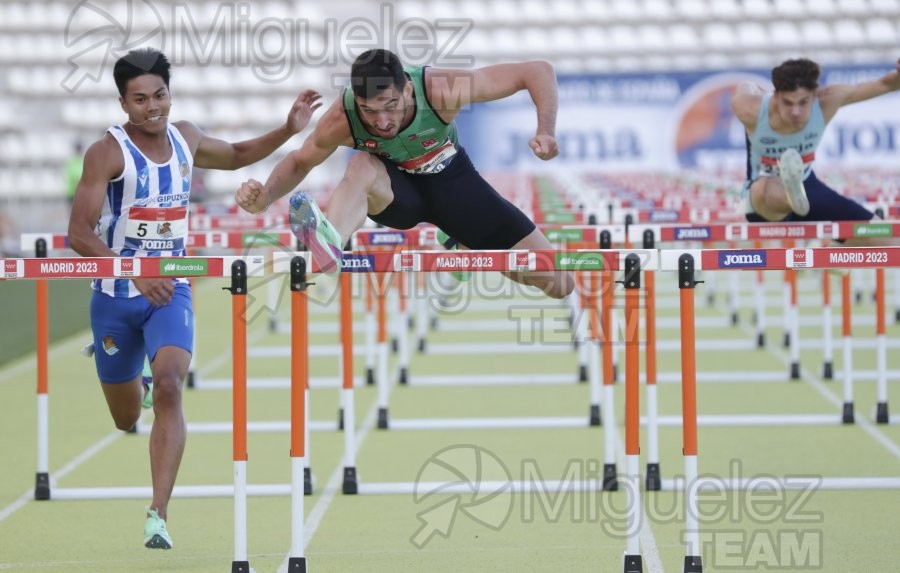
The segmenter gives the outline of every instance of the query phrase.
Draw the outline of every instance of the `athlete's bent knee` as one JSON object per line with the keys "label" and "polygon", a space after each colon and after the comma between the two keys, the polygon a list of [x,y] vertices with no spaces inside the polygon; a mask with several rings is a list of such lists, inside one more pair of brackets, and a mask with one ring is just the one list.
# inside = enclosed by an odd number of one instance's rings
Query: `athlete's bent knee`
{"label": "athlete's bent knee", "polygon": [[556,273],[545,290],[546,294],[552,298],[557,299],[561,299],[567,297],[574,289],[575,283],[573,273],[565,272],[560,273]]}
{"label": "athlete's bent knee", "polygon": [[343,178],[366,189],[372,186],[375,182],[377,178],[378,172],[377,168],[378,164],[378,160],[367,153],[356,153],[350,159]]}

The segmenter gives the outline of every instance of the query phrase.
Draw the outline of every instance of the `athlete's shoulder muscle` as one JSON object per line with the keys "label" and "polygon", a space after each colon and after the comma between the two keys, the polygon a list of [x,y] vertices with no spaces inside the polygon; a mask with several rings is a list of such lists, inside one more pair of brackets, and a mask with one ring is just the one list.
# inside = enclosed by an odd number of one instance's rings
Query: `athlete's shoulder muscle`
{"label": "athlete's shoulder muscle", "polygon": [[762,90],[755,84],[746,82],[739,85],[734,94],[731,101],[732,109],[737,117],[747,128],[751,129],[755,128],[763,96]]}

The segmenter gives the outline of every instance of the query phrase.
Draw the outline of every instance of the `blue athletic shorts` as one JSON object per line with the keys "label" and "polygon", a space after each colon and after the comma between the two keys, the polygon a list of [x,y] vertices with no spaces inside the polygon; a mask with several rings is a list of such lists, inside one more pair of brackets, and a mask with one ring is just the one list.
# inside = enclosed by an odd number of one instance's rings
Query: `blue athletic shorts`
{"label": "blue athletic shorts", "polygon": [[509,249],[531,233],[536,226],[525,214],[497,192],[476,170],[464,149],[459,146],[457,155],[442,172],[431,174],[411,174],[403,171],[389,159],[379,156],[374,156],[382,161],[390,178],[394,199],[381,213],[369,216],[374,222],[397,229],[409,229],[423,222],[429,222],[440,228],[459,243],[470,249]]}
{"label": "blue athletic shorts", "polygon": [[[805,216],[800,216],[794,213],[790,213],[781,221],[867,221],[873,218],[874,214],[858,203],[840,194],[826,185],[817,178],[812,170],[809,175],[803,182],[810,206],[810,212]],[[753,212],[747,212],[746,217],[749,222],[768,222],[764,218]],[[744,192],[749,194],[749,188],[752,181],[747,181],[744,185]],[[750,209],[748,198],[747,203]]]}
{"label": "blue athletic shorts", "polygon": [[90,304],[91,325],[94,338],[95,358],[99,379],[105,383],[123,383],[134,379],[141,373],[145,355],[152,361],[159,349],[165,346],[174,346],[192,353],[194,320],[190,285],[177,282],[171,302],[161,307],[155,307],[142,296],[130,298],[117,298],[95,291]]}

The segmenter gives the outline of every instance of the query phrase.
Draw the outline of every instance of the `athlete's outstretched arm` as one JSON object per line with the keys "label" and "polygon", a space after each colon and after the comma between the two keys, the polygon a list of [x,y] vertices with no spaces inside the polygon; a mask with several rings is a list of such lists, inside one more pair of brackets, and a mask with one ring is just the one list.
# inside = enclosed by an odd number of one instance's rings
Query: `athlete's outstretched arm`
{"label": "athlete's outstretched arm", "polygon": [[234,170],[257,162],[271,154],[295,134],[300,132],[308,125],[312,115],[321,105],[321,95],[313,90],[305,90],[295,100],[283,125],[256,138],[235,143],[226,142],[206,135],[190,122],[180,122],[176,124],[188,141],[197,140],[197,145],[194,154],[194,162],[197,167],[226,170]]}
{"label": "athlete's outstretched arm", "polygon": [[350,129],[343,111],[341,100],[337,99],[328,109],[299,149],[292,151],[277,164],[264,185],[258,181],[252,179],[243,183],[236,193],[235,198],[237,204],[248,212],[255,214],[263,212],[273,203],[297,187],[313,168],[321,164],[341,145],[351,145]]}
{"label": "athlete's outstretched arm", "polygon": [[840,107],[874,98],[900,89],[900,59],[897,60],[897,68],[877,80],[855,84],[837,84],[823,87],[819,93],[819,99],[827,119],[834,115]]}
{"label": "athlete's outstretched arm", "polygon": [[751,82],[742,82],[736,89],[731,100],[731,106],[736,116],[742,123],[748,131],[752,132],[755,128],[759,112],[759,107],[763,92],[762,88],[758,84]]}
{"label": "athlete's outstretched arm", "polygon": [[522,90],[527,90],[535,105],[537,116],[536,136],[529,142],[533,151],[540,159],[550,159],[558,154],[555,136],[558,101],[557,79],[553,66],[546,61],[530,61],[521,63],[500,64],[473,70],[437,69],[428,68],[426,72],[429,97],[434,107],[445,122],[453,119],[461,109],[472,103],[492,101],[504,98]]}

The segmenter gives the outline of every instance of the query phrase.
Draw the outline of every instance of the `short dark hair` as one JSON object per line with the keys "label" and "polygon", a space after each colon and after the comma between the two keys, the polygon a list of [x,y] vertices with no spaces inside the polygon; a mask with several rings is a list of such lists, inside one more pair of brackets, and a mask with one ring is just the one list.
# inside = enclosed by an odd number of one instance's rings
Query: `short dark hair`
{"label": "short dark hair", "polygon": [[819,87],[818,80],[821,72],[819,64],[811,60],[804,58],[789,59],[773,69],[771,74],[772,82],[776,91],[781,92],[791,92],[801,88],[814,91]]}
{"label": "short dark hair", "polygon": [[401,89],[405,86],[407,79],[401,62],[395,54],[385,49],[373,49],[360,54],[351,65],[351,84],[354,95],[362,99],[371,99],[392,86]]}
{"label": "short dark hair", "polygon": [[168,89],[171,65],[166,56],[158,50],[149,47],[130,51],[115,62],[113,73],[115,82],[120,95],[125,96],[128,81],[145,74],[153,74],[161,77]]}

